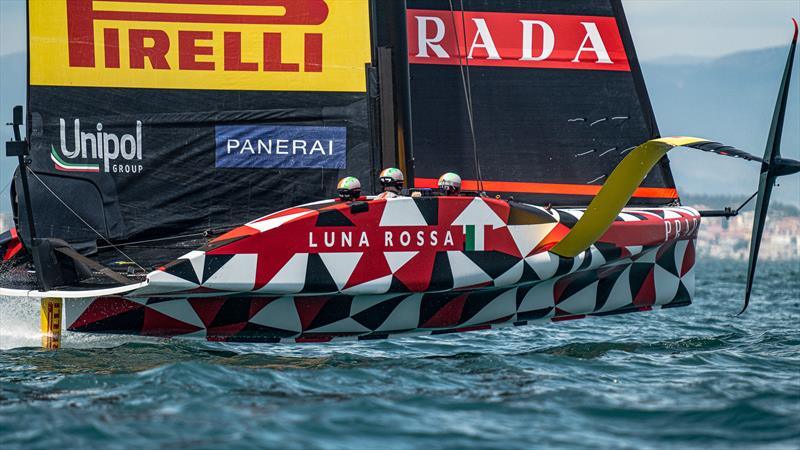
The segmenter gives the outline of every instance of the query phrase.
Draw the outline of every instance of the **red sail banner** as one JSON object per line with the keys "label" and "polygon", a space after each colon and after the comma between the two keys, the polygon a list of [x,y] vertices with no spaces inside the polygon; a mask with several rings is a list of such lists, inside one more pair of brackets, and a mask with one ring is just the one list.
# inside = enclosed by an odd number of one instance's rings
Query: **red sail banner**
{"label": "red sail banner", "polygon": [[463,13],[438,10],[409,9],[407,16],[409,63],[414,64],[431,64],[450,65],[467,64],[476,66],[631,71],[615,17],[543,14],[510,13],[467,11]]}

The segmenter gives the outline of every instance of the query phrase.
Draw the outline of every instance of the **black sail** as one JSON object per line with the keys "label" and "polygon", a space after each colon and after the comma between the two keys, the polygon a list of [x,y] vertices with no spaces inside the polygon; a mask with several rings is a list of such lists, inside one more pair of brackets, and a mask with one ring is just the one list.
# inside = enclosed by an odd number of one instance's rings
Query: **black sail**
{"label": "black sail", "polygon": [[[467,189],[478,189],[475,151],[485,191],[536,204],[587,205],[612,170],[632,148],[659,135],[621,4],[616,0],[569,1],[469,0],[408,0],[408,54],[410,66],[415,186],[434,187],[437,177],[448,170],[461,174]],[[678,199],[666,157],[646,179],[630,202],[640,205],[662,205]],[[468,112],[471,105],[475,139],[474,148]]]}
{"label": "black sail", "polygon": [[[146,11],[137,3],[106,4],[90,0],[31,0],[29,7],[29,132],[32,164],[31,201],[38,238],[62,238],[76,247],[107,244],[96,232],[116,243],[207,233],[214,234],[292,205],[335,195],[336,179],[348,174],[361,178],[369,190],[374,164],[368,123],[365,64],[371,63],[369,1],[267,0],[240,2],[151,2]],[[173,256],[166,249],[157,256],[163,263]],[[22,222],[23,241],[29,239]]]}

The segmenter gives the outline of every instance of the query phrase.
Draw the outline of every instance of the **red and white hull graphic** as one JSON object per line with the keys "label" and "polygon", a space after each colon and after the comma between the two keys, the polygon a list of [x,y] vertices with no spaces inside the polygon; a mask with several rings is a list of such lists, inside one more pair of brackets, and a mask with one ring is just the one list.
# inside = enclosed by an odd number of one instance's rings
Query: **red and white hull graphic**
{"label": "red and white hull graphic", "polygon": [[563,258],[548,251],[581,218],[582,210],[551,210],[524,204],[477,197],[398,198],[349,203],[326,201],[293,208],[258,219],[215,239],[204,249],[194,251],[148,276],[148,285],[121,297],[104,297],[67,303],[67,328],[76,331],[143,334],[162,336],[193,336],[216,340],[271,341],[285,340],[322,341],[340,337],[377,338],[406,333],[435,333],[486,328],[543,319],[560,320],[582,316],[646,310],[656,306],[678,306],[690,303],[693,292],[694,245],[700,214],[689,208],[625,209],[604,236],[577,258]]}

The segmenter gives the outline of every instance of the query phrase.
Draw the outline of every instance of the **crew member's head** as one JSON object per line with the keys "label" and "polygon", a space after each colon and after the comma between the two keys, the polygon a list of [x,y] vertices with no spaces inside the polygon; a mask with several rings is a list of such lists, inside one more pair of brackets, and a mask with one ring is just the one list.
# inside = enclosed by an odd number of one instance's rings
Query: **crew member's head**
{"label": "crew member's head", "polygon": [[337,185],[337,189],[339,197],[342,201],[352,201],[358,199],[361,195],[361,183],[357,178],[350,176],[340,179]]}
{"label": "crew member's head", "polygon": [[462,182],[461,177],[457,174],[450,172],[444,174],[439,178],[438,183],[438,187],[440,191],[443,195],[459,195],[461,191]]}
{"label": "crew member's head", "polygon": [[398,193],[402,190],[404,182],[404,176],[402,171],[396,168],[386,168],[380,173],[379,178],[380,183],[384,192],[391,192]]}

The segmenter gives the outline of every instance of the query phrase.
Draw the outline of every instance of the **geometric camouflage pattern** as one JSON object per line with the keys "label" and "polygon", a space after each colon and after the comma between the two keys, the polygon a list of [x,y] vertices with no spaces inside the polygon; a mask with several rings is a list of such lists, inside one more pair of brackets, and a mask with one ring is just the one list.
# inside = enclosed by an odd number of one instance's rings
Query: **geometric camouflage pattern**
{"label": "geometric camouflage pattern", "polygon": [[584,211],[575,209],[549,210],[525,204],[478,197],[404,197],[348,203],[325,201],[281,211],[244,225],[149,275],[148,285],[124,296],[68,301],[65,310],[69,331],[196,337],[212,340],[271,342],[317,342],[340,338],[377,339],[399,334],[464,331],[545,320],[562,320],[690,304],[694,289],[694,246],[700,215],[692,208],[625,209],[600,240],[575,258],[564,258],[547,251],[567,233]]}
{"label": "geometric camouflage pattern", "polygon": [[[328,294],[373,295],[398,292],[434,292],[502,286],[551,278],[559,265],[573,263],[546,252],[569,232],[582,214],[582,210],[550,210],[525,204],[478,197],[402,197],[353,203],[328,201],[285,210],[251,222],[216,239],[206,248],[191,252],[148,276],[149,285],[130,294],[134,296],[202,296],[240,294],[280,294],[313,295]],[[581,257],[582,264],[602,265],[628,256],[637,247],[658,245],[667,241],[691,237],[699,224],[699,214],[687,207],[624,211],[606,234]]]}
{"label": "geometric camouflage pattern", "polygon": [[357,296],[345,295],[314,296],[204,297],[105,297],[66,302],[68,330],[82,332],[134,334],[168,337],[178,336],[232,342],[324,342],[339,338],[380,339],[402,334],[436,334],[487,329],[507,325],[522,325],[539,321],[554,321],[649,310],[657,306],[664,308],[689,305],[694,287],[694,240],[680,240],[653,247],[645,247],[616,264],[597,266],[577,257],[572,264],[559,264],[557,271],[566,271],[547,280],[507,287],[478,290]]}

